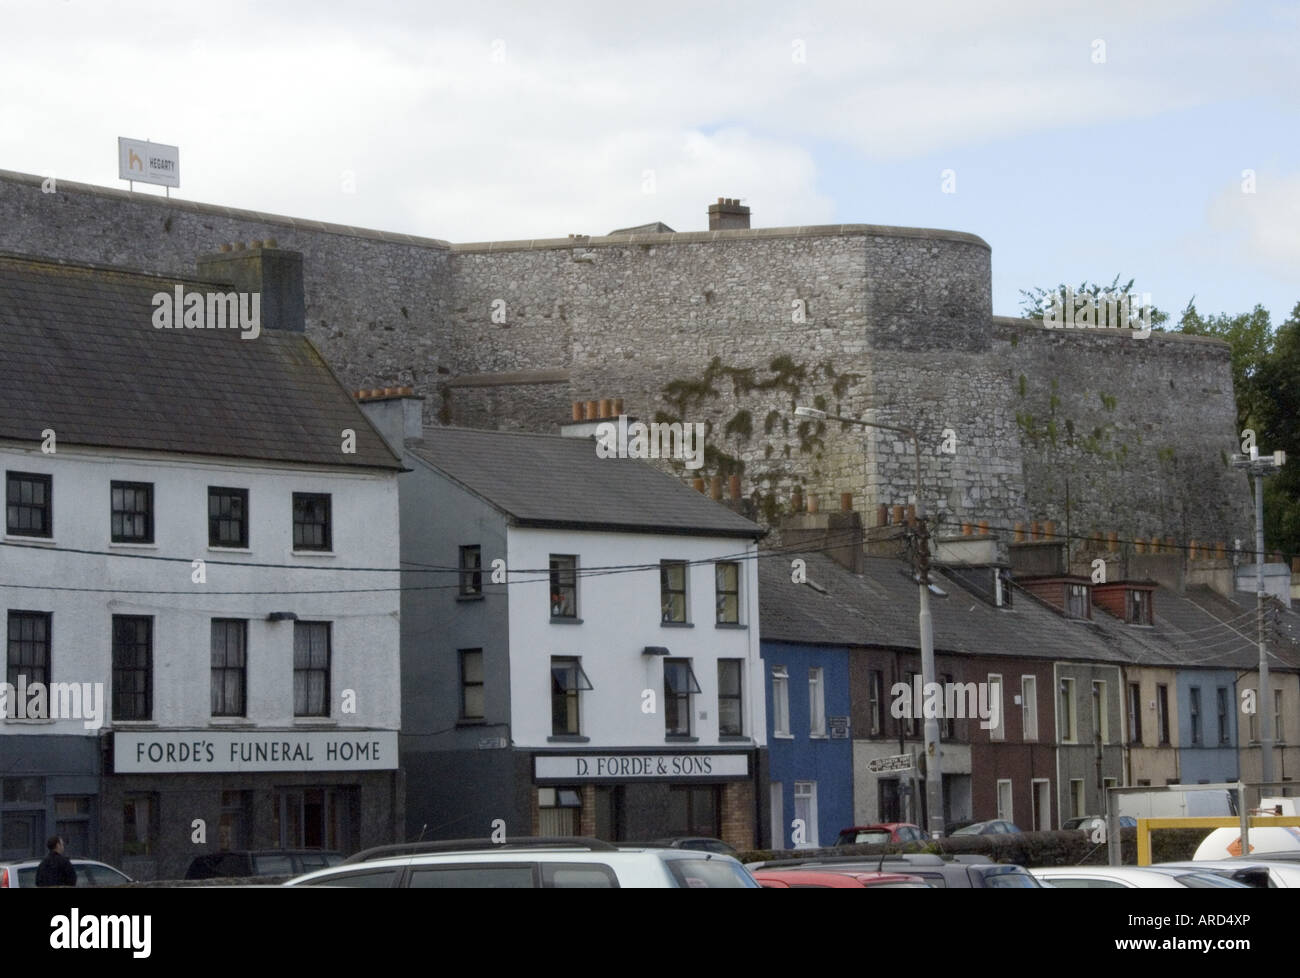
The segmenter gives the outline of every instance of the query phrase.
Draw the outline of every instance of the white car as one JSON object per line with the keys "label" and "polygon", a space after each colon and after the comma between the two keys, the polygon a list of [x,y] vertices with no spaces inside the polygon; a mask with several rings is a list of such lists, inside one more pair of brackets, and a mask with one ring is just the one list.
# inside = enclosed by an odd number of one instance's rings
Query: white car
{"label": "white car", "polygon": [[730,856],[703,851],[646,847],[620,847],[593,839],[525,839],[499,844],[478,840],[386,846],[357,853],[342,864],[300,876],[282,885],[295,887],[310,886],[385,888],[615,888],[642,887],[759,888],[759,884],[742,864]]}
{"label": "white car", "polygon": [[1163,866],[1183,868],[1201,872],[1211,872],[1243,881],[1248,885],[1265,887],[1264,881],[1257,879],[1267,873],[1267,888],[1300,888],[1300,864],[1290,861],[1270,861],[1266,853],[1258,858],[1242,859],[1213,859],[1159,864]]}
{"label": "white car", "polygon": [[1132,866],[1061,866],[1031,869],[1030,872],[1046,886],[1054,888],[1249,888],[1247,885],[1209,872],[1179,867],[1157,866],[1140,867]]}
{"label": "white car", "polygon": [[[115,886],[133,882],[132,878],[111,866],[97,861],[73,857],[71,861],[77,874],[77,888],[92,887]],[[0,888],[34,888],[36,872],[41,860],[36,858],[12,862],[0,863]]]}

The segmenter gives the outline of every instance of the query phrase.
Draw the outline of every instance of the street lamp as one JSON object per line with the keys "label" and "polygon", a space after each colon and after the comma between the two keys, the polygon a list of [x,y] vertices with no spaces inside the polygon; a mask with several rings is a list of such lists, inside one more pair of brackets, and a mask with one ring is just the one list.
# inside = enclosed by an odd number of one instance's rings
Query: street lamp
{"label": "street lamp", "polygon": [[[807,406],[796,406],[794,413],[799,417],[836,421],[899,432],[909,437],[913,443],[916,467],[915,512],[920,528],[919,583],[919,623],[923,689],[932,689],[936,673],[934,655],[932,622],[929,604],[928,557],[928,536],[925,531],[921,484],[921,468],[919,442],[915,430],[907,427],[888,425],[838,415]],[[944,835],[942,772],[940,758],[939,717],[926,715],[923,720],[926,766],[926,792],[928,828],[931,838],[937,840]]]}
{"label": "street lamp", "polygon": [[1273,717],[1269,683],[1269,671],[1264,633],[1264,538],[1262,496],[1264,475],[1276,474],[1286,463],[1285,451],[1275,451],[1271,457],[1260,457],[1258,448],[1252,445],[1249,455],[1233,454],[1232,465],[1236,468],[1245,470],[1255,478],[1255,495],[1258,643],[1259,657],[1257,711],[1260,715],[1261,782],[1265,783],[1273,781],[1273,758],[1274,732],[1272,728]]}

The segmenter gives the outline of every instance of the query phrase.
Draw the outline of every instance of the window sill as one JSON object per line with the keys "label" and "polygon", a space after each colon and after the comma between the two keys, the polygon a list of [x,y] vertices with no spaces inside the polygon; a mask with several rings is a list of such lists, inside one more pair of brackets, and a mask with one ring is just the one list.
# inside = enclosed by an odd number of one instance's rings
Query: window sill
{"label": "window sill", "polygon": [[661,623],[661,627],[676,628],[691,628],[695,627],[693,623],[687,622],[673,622],[665,621]]}
{"label": "window sill", "polygon": [[112,728],[125,730],[134,729],[156,729],[159,725],[157,721],[149,720],[119,720],[115,719],[110,721]]}
{"label": "window sill", "polygon": [[586,743],[590,742],[590,737],[579,735],[552,735],[547,737],[547,742],[560,743]]}
{"label": "window sill", "polygon": [[238,553],[251,554],[252,550],[248,547],[242,547],[215,545],[210,543],[207,550],[225,553]]}
{"label": "window sill", "polygon": [[210,727],[227,728],[255,728],[259,725],[255,722],[246,717],[235,717],[210,717],[208,723]]}
{"label": "window sill", "polygon": [[459,602],[471,602],[483,600],[485,596],[482,592],[475,594],[457,594],[455,599]]}
{"label": "window sill", "polygon": [[310,726],[327,727],[333,728],[338,726],[338,721],[329,716],[313,717],[305,717],[295,716],[292,721],[295,727],[306,727]]}
{"label": "window sill", "polygon": [[732,743],[748,743],[752,744],[754,742],[752,738],[744,735],[719,735],[719,742]]}
{"label": "window sill", "polygon": [[792,741],[795,739],[794,735],[789,733],[780,733],[775,732],[771,735],[775,739],[791,740]]}
{"label": "window sill", "polygon": [[44,546],[57,546],[57,541],[54,537],[34,536],[6,533],[3,538],[5,543],[11,543],[21,545]]}
{"label": "window sill", "polygon": [[699,742],[699,737],[688,735],[677,735],[669,734],[665,736],[665,741],[671,743],[695,743]]}
{"label": "window sill", "polygon": [[583,624],[583,619],[575,617],[562,617],[552,616],[549,620],[551,625],[579,625]]}
{"label": "window sill", "polygon": [[158,550],[158,544],[153,541],[110,541],[107,546],[111,549]]}
{"label": "window sill", "polygon": [[747,630],[747,624],[741,623],[733,623],[719,622],[715,624],[715,628],[721,629],[738,630]]}
{"label": "window sill", "polygon": [[809,733],[809,739],[818,740],[826,740],[830,739],[828,733]]}
{"label": "window sill", "polygon": [[332,550],[298,549],[294,548],[291,552],[293,556],[300,557],[337,557],[337,553]]}
{"label": "window sill", "polygon": [[57,718],[37,718],[33,717],[29,718],[7,716],[2,719],[5,724],[28,725],[39,725],[52,724],[57,722]]}

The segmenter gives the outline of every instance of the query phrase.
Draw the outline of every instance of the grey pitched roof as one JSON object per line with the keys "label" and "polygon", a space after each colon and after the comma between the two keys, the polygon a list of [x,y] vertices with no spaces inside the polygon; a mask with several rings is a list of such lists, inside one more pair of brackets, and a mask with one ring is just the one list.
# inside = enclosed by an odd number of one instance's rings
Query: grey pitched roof
{"label": "grey pitched roof", "polygon": [[[903,562],[890,558],[865,558],[864,574],[857,576],[821,553],[769,553],[760,558],[760,635],[762,639],[827,645],[872,646],[919,649],[918,614],[918,588]],[[998,609],[975,597],[937,570],[932,572],[932,580],[948,597],[931,596],[930,604],[936,652],[1094,661],[1125,661],[1125,651],[1109,641],[1102,631],[1089,623],[1065,620],[1041,604],[1018,596],[1013,609]],[[807,578],[818,587],[791,583],[791,560],[805,559]]]}
{"label": "grey pitched roof", "polygon": [[597,457],[594,439],[447,427],[426,429],[421,440],[406,443],[411,452],[509,516],[516,525],[758,538],[765,530],[641,460]]}
{"label": "grey pitched roof", "polygon": [[[238,329],[156,329],[152,323],[154,293],[172,292],[178,283],[207,291],[215,283],[190,283],[118,270],[0,254],[0,438],[37,442],[43,429],[54,428],[58,444],[146,450],[349,467],[400,469],[399,461],[304,334],[265,329],[254,339],[244,339]],[[355,454],[342,453],[343,429],[356,432]]]}
{"label": "grey pitched roof", "polygon": [[[1205,585],[1186,588],[1186,594],[1181,597],[1161,587],[1156,600],[1157,625],[1166,627],[1172,632],[1172,640],[1199,664],[1253,670],[1258,667],[1257,625],[1254,595],[1237,594],[1234,599],[1227,598]],[[1296,644],[1297,615],[1279,606],[1277,613],[1281,634],[1275,634],[1271,628],[1266,631],[1270,655],[1270,668],[1289,670],[1300,668],[1300,645]]]}

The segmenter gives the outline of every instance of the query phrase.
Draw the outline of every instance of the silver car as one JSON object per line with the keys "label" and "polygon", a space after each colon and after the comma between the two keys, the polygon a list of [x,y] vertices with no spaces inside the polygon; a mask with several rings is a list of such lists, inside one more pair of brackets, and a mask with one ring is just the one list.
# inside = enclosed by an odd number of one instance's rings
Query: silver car
{"label": "silver car", "polygon": [[[71,862],[77,874],[77,888],[115,886],[133,882],[132,878],[112,866],[93,860],[78,858],[71,858]],[[34,888],[36,872],[41,860],[30,859],[16,862],[0,863],[0,888]]]}

